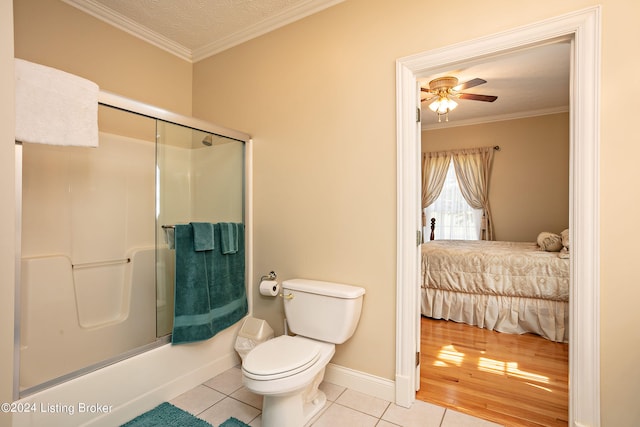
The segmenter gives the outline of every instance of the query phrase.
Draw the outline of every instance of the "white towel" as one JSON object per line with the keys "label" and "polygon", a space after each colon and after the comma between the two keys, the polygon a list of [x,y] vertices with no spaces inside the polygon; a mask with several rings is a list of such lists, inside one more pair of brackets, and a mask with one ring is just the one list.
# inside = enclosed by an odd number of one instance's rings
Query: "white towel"
{"label": "white towel", "polygon": [[97,118],[99,89],[97,84],[83,78],[56,69],[15,58],[16,137],[16,141],[56,145],[98,147],[98,127]]}

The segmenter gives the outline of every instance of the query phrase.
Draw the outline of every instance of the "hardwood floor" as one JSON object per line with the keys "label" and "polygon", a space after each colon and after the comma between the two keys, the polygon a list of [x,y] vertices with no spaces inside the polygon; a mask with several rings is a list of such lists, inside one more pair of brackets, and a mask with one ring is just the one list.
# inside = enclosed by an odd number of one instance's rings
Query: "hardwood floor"
{"label": "hardwood floor", "polygon": [[532,334],[518,335],[505,334],[449,321],[431,319],[423,317],[421,323],[421,388],[417,394],[417,399],[446,407],[507,426],[568,426],[568,344],[553,342]]}

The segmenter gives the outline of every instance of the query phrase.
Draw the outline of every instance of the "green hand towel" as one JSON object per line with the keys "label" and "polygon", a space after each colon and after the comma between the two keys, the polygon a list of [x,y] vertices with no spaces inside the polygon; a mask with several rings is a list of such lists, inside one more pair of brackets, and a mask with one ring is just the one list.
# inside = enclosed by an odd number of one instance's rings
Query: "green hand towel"
{"label": "green hand towel", "polygon": [[238,228],[239,238],[238,252],[228,255],[223,255],[220,249],[220,228],[218,224],[213,224],[215,250],[195,251],[193,229],[192,225],[176,225],[175,232],[176,257],[175,280],[175,301],[172,343],[175,344],[206,340],[243,318],[247,312],[244,268],[245,270],[244,228],[241,224]]}
{"label": "green hand towel", "polygon": [[220,223],[222,254],[235,254],[238,250],[239,241],[239,237],[238,228],[242,226],[242,224],[230,223]]}
{"label": "green hand towel", "polygon": [[204,222],[192,222],[191,224],[193,228],[194,238],[194,250],[196,251],[213,250],[215,246],[214,239],[214,228],[212,223]]}

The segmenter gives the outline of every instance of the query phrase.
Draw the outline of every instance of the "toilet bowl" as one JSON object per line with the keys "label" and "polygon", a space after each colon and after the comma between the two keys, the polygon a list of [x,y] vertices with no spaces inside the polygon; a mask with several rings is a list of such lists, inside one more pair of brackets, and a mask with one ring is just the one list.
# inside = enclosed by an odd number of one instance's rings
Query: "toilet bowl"
{"label": "toilet bowl", "polygon": [[325,368],[335,353],[335,346],[344,342],[354,334],[360,315],[365,289],[348,285],[302,279],[283,281],[284,306],[289,328],[296,336],[283,335],[258,345],[247,354],[242,364],[243,385],[250,391],[263,396],[262,423],[263,427],[302,427],[322,409],[326,402],[326,395],[318,388],[324,377]]}
{"label": "toilet bowl", "polygon": [[[324,376],[324,369],[335,353],[335,344],[314,341],[303,337],[283,335],[257,346],[246,357],[242,367],[244,386],[253,392],[264,396],[262,419],[262,426],[278,425],[284,427],[303,426],[306,420],[310,419],[325,406],[326,396],[318,387]],[[286,420],[280,420],[279,413],[286,414]]]}

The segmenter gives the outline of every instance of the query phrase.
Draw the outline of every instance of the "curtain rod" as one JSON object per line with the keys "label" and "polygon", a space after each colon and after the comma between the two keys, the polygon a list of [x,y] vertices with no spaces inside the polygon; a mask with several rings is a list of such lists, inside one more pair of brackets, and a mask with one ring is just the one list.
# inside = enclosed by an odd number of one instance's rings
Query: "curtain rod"
{"label": "curtain rod", "polygon": [[501,151],[501,147],[498,145],[494,145],[496,146],[488,147],[479,147],[463,148],[457,149],[447,150],[432,152],[426,151],[422,152],[422,155],[425,156],[428,154],[432,154],[451,153],[462,152],[466,150],[475,150],[485,148],[491,148],[496,151]]}

